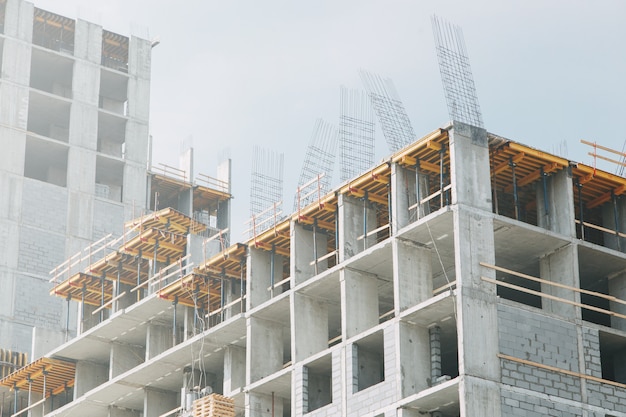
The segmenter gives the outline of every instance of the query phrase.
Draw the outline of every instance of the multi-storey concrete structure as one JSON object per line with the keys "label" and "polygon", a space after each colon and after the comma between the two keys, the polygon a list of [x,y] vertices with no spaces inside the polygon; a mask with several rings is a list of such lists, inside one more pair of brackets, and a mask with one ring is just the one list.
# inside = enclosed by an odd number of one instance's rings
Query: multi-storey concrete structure
{"label": "multi-storey concrete structure", "polygon": [[[626,260],[624,178],[489,134],[485,130],[454,122],[399,151],[378,165],[243,243],[227,246],[217,233],[206,239],[197,236],[205,227],[172,209],[159,210],[128,224],[118,249],[76,271],[60,275],[51,293],[78,302],[79,335],[0,382],[7,391],[3,407],[16,411],[30,403],[33,415],[145,416],[188,415],[190,402],[205,387],[235,399],[237,415],[246,416],[536,416],[617,416],[626,414]],[[175,196],[185,189],[164,177],[161,186]],[[210,187],[203,194],[216,203],[229,197]],[[216,210],[219,230],[227,225]]]}
{"label": "multi-storey concrete structure", "polygon": [[2,194],[0,205],[0,283],[0,349],[30,353],[33,329],[39,334],[39,349],[48,349],[64,341],[67,334],[75,334],[76,317],[66,322],[67,302],[49,297],[49,271],[71,254],[110,233],[122,234],[122,220],[131,218],[145,207],[149,137],[148,127],[151,44],[147,40],[119,35],[87,21],[70,19],[35,7],[31,3],[20,0],[0,0],[0,187]]}

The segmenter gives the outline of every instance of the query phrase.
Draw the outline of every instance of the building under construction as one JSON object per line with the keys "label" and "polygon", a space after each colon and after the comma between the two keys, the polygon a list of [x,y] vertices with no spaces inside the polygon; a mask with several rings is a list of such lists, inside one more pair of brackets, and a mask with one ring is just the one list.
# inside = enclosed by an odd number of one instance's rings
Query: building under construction
{"label": "building under construction", "polygon": [[[33,415],[152,416],[182,415],[309,416],[606,416],[626,413],[626,233],[625,178],[528,147],[456,121],[397,151],[376,167],[348,181],[242,243],[228,245],[220,211],[213,210],[216,231],[206,234],[207,224],[170,207],[148,213],[124,224],[125,233],[114,242],[101,241],[53,269],[51,296],[69,300],[78,317],[77,336],[1,380],[4,391],[3,416],[20,415],[20,409]],[[188,183],[163,175],[151,183],[170,192],[169,202],[182,201]],[[230,196],[216,183],[201,190],[206,207],[216,207]],[[226,415],[200,403],[210,398]]]}
{"label": "building under construction", "polygon": [[[342,166],[343,183],[328,192],[323,172],[300,182],[293,213],[265,216],[262,225],[254,222],[249,240],[234,244],[229,230],[231,198],[230,162],[222,163],[215,178],[193,173],[191,149],[184,156],[186,168],[150,168],[147,131],[150,41],[114,34],[91,23],[55,15],[21,0],[0,0],[0,138],[3,148],[0,167],[2,248],[0,309],[0,417],[35,416],[152,417],[252,417],[321,416],[380,417],[568,416],[603,417],[626,415],[626,181],[625,177],[547,153],[487,132],[472,105],[467,112],[476,123],[453,122],[407,144],[412,128],[391,142],[393,153],[379,164],[347,177],[350,166]],[[398,104],[376,78],[365,74],[378,98],[377,112]],[[339,128],[370,139],[370,122],[345,118]],[[397,114],[386,114],[386,132],[394,132]],[[344,93],[347,116],[354,93]],[[593,145],[595,158],[611,149]],[[448,105],[462,116],[464,108],[451,100]]]}

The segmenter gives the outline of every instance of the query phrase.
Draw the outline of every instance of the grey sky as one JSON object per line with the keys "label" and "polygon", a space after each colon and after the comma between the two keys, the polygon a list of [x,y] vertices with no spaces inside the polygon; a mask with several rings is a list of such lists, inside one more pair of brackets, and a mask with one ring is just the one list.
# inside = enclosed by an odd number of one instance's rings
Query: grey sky
{"label": "grey sky", "polygon": [[[430,17],[433,13],[462,27],[486,127],[488,131],[549,151],[566,140],[569,159],[591,163],[587,147],[578,143],[582,138],[621,150],[626,135],[621,125],[626,118],[626,44],[626,1],[535,0],[423,1],[368,0],[352,1],[278,1],[274,0],[216,1],[111,0],[88,3],[82,0],[35,0],[36,6],[70,17],[80,17],[100,23],[107,29],[124,34],[134,33],[151,39],[159,36],[161,43],[153,50],[151,100],[151,132],[154,138],[153,161],[176,165],[181,140],[191,137],[196,153],[196,172],[215,175],[216,151],[222,154],[225,147],[233,160],[234,230],[241,230],[248,213],[251,150],[253,143],[285,153],[285,201],[291,202],[307,145],[316,117],[338,123],[339,86],[360,87],[357,71],[360,67],[393,79],[419,137],[444,124],[448,118],[433,43]],[[377,135],[377,161],[388,153],[382,134]]]}

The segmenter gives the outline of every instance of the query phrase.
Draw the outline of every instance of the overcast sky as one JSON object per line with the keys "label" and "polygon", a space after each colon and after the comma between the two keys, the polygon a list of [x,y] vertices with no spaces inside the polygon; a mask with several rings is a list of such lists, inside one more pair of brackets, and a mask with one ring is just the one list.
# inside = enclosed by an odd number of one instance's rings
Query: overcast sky
{"label": "overcast sky", "polygon": [[[228,155],[233,159],[234,230],[243,230],[242,224],[248,216],[251,149],[256,144],[285,154],[285,200],[291,203],[304,156],[317,117],[338,124],[340,86],[361,87],[357,72],[361,67],[393,80],[419,138],[446,123],[448,118],[434,46],[430,20],[432,13],[462,27],[485,123],[490,132],[548,151],[558,151],[565,141],[569,159],[592,164],[588,147],[578,143],[582,138],[621,150],[625,141],[626,97],[626,0],[583,1],[579,0],[454,0],[345,0],[296,1],[292,0],[188,0],[178,1],[146,0],[34,0],[35,6],[73,18],[79,17],[99,23],[107,30],[161,40],[153,50],[151,96],[151,133],[154,139],[153,161],[177,166],[181,141],[193,142],[196,171],[213,176],[219,156]],[[376,147],[377,161],[389,152],[379,131]]]}

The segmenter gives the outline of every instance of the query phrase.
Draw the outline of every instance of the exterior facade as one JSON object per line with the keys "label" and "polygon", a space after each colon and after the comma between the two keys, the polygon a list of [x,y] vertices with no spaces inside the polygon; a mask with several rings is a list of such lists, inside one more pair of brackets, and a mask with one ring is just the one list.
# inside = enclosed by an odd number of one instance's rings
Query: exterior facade
{"label": "exterior facade", "polygon": [[32,3],[20,0],[0,0],[0,7],[0,183],[0,229],[2,236],[0,247],[0,349],[12,354],[31,353],[32,332],[39,333],[36,357],[76,334],[76,316],[72,313],[66,321],[69,302],[49,297],[49,271],[73,253],[110,233],[122,234],[123,219],[131,219],[145,207],[149,136],[148,129],[151,45],[147,40],[119,35],[87,21],[70,19],[35,7]]}
{"label": "exterior facade", "polygon": [[[263,231],[256,229],[250,241],[229,246],[224,237],[226,211],[213,211],[215,230],[169,207],[127,222],[123,239],[75,270],[56,276],[51,294],[71,301],[78,311],[78,335],[36,361],[0,381],[5,390],[4,409],[28,409],[34,415],[144,416],[193,415],[193,400],[212,392],[234,399],[233,415],[244,416],[561,416],[616,416],[626,414],[626,308],[625,206],[620,195],[626,187],[626,179],[522,145],[456,121],[389,156],[387,160]],[[210,185],[201,191],[214,208],[230,197]],[[186,192],[185,185],[163,177],[159,186],[174,195]]]}

